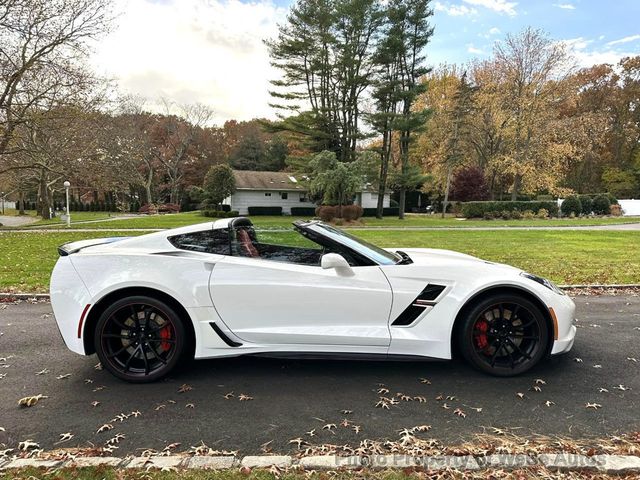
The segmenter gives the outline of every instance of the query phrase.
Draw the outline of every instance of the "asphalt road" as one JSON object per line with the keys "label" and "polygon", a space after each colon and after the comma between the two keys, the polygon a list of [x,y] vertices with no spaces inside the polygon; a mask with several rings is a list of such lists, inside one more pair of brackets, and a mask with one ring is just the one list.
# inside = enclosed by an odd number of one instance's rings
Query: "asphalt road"
{"label": "asphalt road", "polygon": [[[31,439],[46,448],[100,445],[119,433],[125,435],[116,454],[132,453],[147,448],[161,449],[170,443],[181,442],[180,451],[203,442],[212,448],[238,450],[242,454],[261,453],[261,445],[267,443],[274,452],[286,452],[294,448],[288,441],[299,436],[316,443],[357,444],[364,439],[398,439],[398,429],[420,425],[432,425],[428,436],[448,443],[469,438],[489,427],[509,428],[520,434],[558,434],[575,437],[603,436],[640,429],[640,296],[576,298],[580,327],[576,344],[571,354],[552,359],[524,376],[507,379],[493,378],[476,372],[460,362],[401,362],[282,360],[251,358],[199,361],[173,378],[152,385],[130,385],[114,379],[107,372],[94,369],[96,357],[81,357],[67,351],[56,329],[49,303],[0,306],[0,358],[0,384],[0,447]],[[426,398],[426,402],[403,401],[387,410],[375,407],[381,383],[389,389],[388,398],[398,393]],[[17,407],[18,398],[40,394],[49,396],[30,408]],[[360,433],[340,425],[344,410],[354,411],[346,417],[361,428]],[[537,377],[545,381],[541,393],[531,389]],[[113,421],[118,414],[139,411],[141,415]],[[56,445],[63,432],[74,434],[72,440]],[[98,428],[107,422],[115,426],[111,431],[96,433]],[[603,405],[597,410],[584,408],[587,402]],[[193,389],[179,394],[181,385],[187,384]],[[323,431],[324,424],[335,423],[337,428]],[[466,419],[453,413],[458,407],[466,414]],[[251,396],[253,400],[239,401],[240,394]],[[304,433],[314,429],[317,434],[312,438]],[[420,378],[428,378],[431,384],[421,383]],[[437,400],[440,395],[456,398]],[[233,391],[233,397],[226,399],[224,395]],[[545,407],[546,400],[556,403]]]}

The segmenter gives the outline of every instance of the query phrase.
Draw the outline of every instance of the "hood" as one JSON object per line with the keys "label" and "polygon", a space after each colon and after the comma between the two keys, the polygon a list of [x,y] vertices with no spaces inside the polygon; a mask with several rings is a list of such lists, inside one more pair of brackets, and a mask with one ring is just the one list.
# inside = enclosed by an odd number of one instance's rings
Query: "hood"
{"label": "hood", "polygon": [[444,249],[414,248],[400,248],[388,249],[394,251],[400,250],[408,254],[411,258],[414,265],[419,266],[432,267],[441,266],[450,268],[455,267],[459,267],[463,268],[467,267],[482,268],[486,271],[502,271],[504,274],[507,270],[514,273],[519,273],[521,269],[508,265],[485,260],[466,254]]}
{"label": "hood", "polygon": [[395,248],[390,250],[394,251],[399,250],[407,253],[416,264],[431,264],[445,260],[451,260],[473,262],[480,262],[488,264],[493,264],[493,262],[489,262],[470,255],[449,250],[441,249],[417,248]]}

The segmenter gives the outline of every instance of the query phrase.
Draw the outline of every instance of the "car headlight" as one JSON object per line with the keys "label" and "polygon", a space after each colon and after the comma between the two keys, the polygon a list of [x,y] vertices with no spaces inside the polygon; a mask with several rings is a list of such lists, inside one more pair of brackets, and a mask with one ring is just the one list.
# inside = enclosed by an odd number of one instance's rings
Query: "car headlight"
{"label": "car headlight", "polygon": [[554,292],[560,295],[565,295],[565,293],[557,286],[549,280],[526,272],[520,272],[522,276],[542,285],[548,288]]}

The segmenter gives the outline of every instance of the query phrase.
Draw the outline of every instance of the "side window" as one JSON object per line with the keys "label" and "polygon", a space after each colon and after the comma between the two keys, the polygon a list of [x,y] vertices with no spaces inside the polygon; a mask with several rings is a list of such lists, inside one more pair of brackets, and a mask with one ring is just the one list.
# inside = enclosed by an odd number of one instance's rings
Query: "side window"
{"label": "side window", "polygon": [[170,243],[179,249],[222,255],[231,255],[229,233],[228,229],[213,229],[204,231],[174,236],[169,238]]}

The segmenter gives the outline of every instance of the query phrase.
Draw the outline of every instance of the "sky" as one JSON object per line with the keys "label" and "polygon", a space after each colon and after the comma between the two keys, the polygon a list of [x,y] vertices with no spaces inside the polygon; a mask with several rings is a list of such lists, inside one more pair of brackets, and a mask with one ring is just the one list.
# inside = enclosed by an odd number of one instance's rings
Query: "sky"
{"label": "sky", "polygon": [[[262,39],[275,37],[278,24],[285,20],[291,0],[116,0],[117,17],[113,31],[96,45],[92,61],[95,71],[117,80],[120,91],[148,98],[147,108],[159,110],[159,97],[174,103],[201,103],[209,105],[214,110],[214,120],[218,125],[229,119],[246,120],[258,117],[274,118],[275,113],[269,105],[269,81],[278,77],[278,72],[270,66],[268,54]],[[601,63],[615,63],[624,56],[640,55],[640,0],[432,0],[434,35],[425,52],[431,66],[447,63],[464,63],[476,58],[490,58],[494,42],[530,26],[544,30],[555,40],[564,42],[573,53],[577,67]]]}

